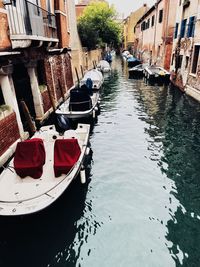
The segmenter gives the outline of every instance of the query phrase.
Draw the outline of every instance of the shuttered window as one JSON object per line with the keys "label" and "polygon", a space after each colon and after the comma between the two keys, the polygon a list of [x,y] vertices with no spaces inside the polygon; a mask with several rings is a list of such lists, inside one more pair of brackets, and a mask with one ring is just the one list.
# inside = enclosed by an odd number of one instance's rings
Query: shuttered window
{"label": "shuttered window", "polygon": [[188,26],[187,35],[188,39],[190,37],[194,37],[195,25],[195,16],[193,16],[189,18],[189,22]]}
{"label": "shuttered window", "polygon": [[159,23],[162,23],[163,17],[163,9],[161,10],[159,10]]}
{"label": "shuttered window", "polygon": [[155,15],[153,15],[152,18],[151,23],[151,27],[155,26],[154,25],[155,19]]}
{"label": "shuttered window", "polygon": [[179,23],[176,23],[174,34],[174,39],[176,39],[178,35]]}
{"label": "shuttered window", "polygon": [[199,58],[200,46],[198,45],[197,44],[194,48],[194,52],[192,66],[192,73],[195,74],[196,74],[197,70],[197,67]]}
{"label": "shuttered window", "polygon": [[185,37],[186,27],[187,19],[183,19],[185,20],[182,20],[181,27],[180,36],[181,38]]}

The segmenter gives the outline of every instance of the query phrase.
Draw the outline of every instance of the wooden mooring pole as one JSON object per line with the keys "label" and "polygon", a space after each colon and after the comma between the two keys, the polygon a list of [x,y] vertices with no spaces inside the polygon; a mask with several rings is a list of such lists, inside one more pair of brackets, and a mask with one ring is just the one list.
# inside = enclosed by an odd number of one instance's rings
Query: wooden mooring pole
{"label": "wooden mooring pole", "polygon": [[53,109],[55,111],[56,110],[56,106],[55,101],[50,90],[49,86],[47,84],[47,89],[49,96],[50,101]]}
{"label": "wooden mooring pole", "polygon": [[64,102],[65,100],[65,96],[61,83],[59,78],[58,81],[59,89],[60,89],[63,100]]}
{"label": "wooden mooring pole", "polygon": [[83,67],[84,66],[80,65],[82,76],[83,79],[84,75]]}
{"label": "wooden mooring pole", "polygon": [[33,135],[36,131],[36,127],[31,115],[27,106],[25,102],[26,101],[21,100],[20,104],[21,106],[26,120],[29,128],[30,130],[30,134]]}
{"label": "wooden mooring pole", "polygon": [[80,85],[80,81],[77,69],[75,66],[76,77],[77,75],[78,87]]}

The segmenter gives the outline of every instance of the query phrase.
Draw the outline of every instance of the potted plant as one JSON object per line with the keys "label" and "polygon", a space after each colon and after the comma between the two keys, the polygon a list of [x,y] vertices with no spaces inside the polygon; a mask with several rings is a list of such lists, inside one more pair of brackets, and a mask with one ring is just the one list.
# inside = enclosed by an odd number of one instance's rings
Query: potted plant
{"label": "potted plant", "polygon": [[3,114],[4,117],[8,116],[12,111],[12,109],[9,105],[3,104],[5,105],[0,105],[0,116]]}

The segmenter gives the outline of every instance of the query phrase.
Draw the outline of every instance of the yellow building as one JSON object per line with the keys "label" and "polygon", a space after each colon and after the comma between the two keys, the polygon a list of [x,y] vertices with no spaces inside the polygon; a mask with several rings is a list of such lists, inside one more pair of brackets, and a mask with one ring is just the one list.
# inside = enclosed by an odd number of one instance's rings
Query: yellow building
{"label": "yellow building", "polygon": [[135,37],[134,28],[139,19],[145,14],[148,9],[147,5],[145,3],[142,7],[135,11],[131,12],[129,16],[125,19],[124,18],[123,28],[124,26],[123,32],[123,36],[124,42],[123,47],[124,45],[124,49],[129,49],[134,50],[135,40],[136,39]]}

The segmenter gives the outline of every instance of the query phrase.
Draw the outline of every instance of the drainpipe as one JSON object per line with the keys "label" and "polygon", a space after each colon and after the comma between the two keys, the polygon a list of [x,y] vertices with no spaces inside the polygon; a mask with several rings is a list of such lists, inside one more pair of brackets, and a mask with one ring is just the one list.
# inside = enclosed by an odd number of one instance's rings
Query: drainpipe
{"label": "drainpipe", "polygon": [[169,14],[169,8],[171,1],[172,0],[168,0],[166,1],[165,2],[166,10],[166,14],[165,18],[166,18],[165,24],[163,28],[164,30],[164,37],[163,35],[164,39],[163,37],[164,42],[163,53],[164,56],[163,67],[165,67],[165,62],[166,54],[165,56],[166,50],[166,39],[168,36],[168,30]]}
{"label": "drainpipe", "polygon": [[154,44],[153,42],[154,48],[154,52],[155,54],[155,50],[156,36],[157,22],[158,6],[158,3],[155,3],[156,14],[155,19],[154,33]]}
{"label": "drainpipe", "polygon": [[[179,39],[178,37],[177,45],[175,51],[175,73],[177,76],[178,71],[179,55],[180,55],[181,39],[181,32],[180,32]],[[184,15],[184,9],[182,5],[181,19],[180,24],[180,31],[181,31],[181,28],[182,23]]]}

